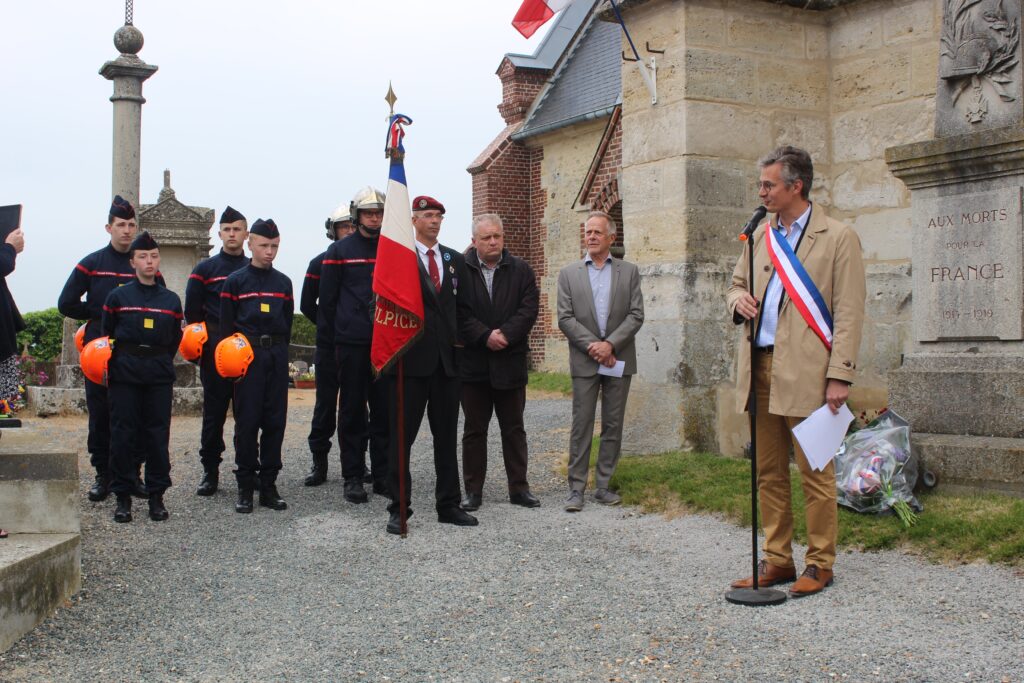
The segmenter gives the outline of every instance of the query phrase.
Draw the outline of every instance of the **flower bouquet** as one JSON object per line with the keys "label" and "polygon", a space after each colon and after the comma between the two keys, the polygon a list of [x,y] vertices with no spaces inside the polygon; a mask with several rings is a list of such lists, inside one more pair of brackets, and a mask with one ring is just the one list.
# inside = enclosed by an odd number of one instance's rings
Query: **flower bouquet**
{"label": "flower bouquet", "polygon": [[912,493],[917,479],[917,462],[911,451],[909,423],[892,411],[885,411],[864,428],[847,435],[835,457],[836,484],[839,504],[859,512],[876,514],[891,510],[908,527],[914,524],[922,507]]}

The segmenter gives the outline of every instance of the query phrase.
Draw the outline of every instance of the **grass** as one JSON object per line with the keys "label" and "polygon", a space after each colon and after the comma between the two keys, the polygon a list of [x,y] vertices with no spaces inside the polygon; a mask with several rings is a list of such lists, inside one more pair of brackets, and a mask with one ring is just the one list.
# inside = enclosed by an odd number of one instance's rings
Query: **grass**
{"label": "grass", "polygon": [[[907,530],[895,516],[862,515],[839,507],[838,546],[872,550],[903,548],[937,562],[971,562],[979,560],[1024,567],[1024,500],[994,494],[971,496],[936,493],[923,493],[918,497],[924,508],[916,525]],[[746,526],[750,526],[750,461],[705,454],[672,452],[660,455],[622,458],[612,482],[627,504],[638,505],[650,512],[684,513],[688,511],[713,512]],[[794,471],[792,475],[795,540],[806,544],[804,504],[798,473]]]}
{"label": "grass", "polygon": [[528,389],[534,391],[549,394],[555,394],[568,397],[572,395],[572,382],[571,377],[568,373],[542,372],[531,371],[529,374]]}

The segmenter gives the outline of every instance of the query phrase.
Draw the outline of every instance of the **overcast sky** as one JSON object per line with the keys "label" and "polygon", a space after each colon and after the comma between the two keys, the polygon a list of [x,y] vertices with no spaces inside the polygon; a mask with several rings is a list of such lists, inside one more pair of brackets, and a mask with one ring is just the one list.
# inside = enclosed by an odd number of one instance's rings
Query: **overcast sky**
{"label": "overcast sky", "polygon": [[[307,262],[327,246],[323,225],[328,214],[367,183],[385,189],[388,165],[383,156],[387,109],[384,99],[390,78],[399,99],[395,109],[414,119],[406,138],[409,193],[435,195],[448,209],[440,241],[461,250],[470,240],[471,180],[465,168],[504,126],[496,108],[502,93],[495,71],[505,52],[532,53],[543,39],[543,30],[526,42],[509,24],[522,0],[452,0],[442,3],[407,0],[379,3],[321,0],[293,3],[265,0],[136,0],[134,22],[146,38],[140,58],[160,69],[144,86],[141,203],[154,203],[162,186],[163,169],[169,168],[178,200],[220,211],[229,203],[250,219],[273,217],[283,233],[277,266],[292,278],[297,296]],[[23,313],[50,307],[77,261],[108,242],[103,227],[111,198],[112,84],[97,73],[104,62],[118,57],[111,38],[124,21],[123,0],[54,0],[0,3],[0,92],[4,101],[0,111],[0,205],[23,203],[26,247],[7,283]]]}

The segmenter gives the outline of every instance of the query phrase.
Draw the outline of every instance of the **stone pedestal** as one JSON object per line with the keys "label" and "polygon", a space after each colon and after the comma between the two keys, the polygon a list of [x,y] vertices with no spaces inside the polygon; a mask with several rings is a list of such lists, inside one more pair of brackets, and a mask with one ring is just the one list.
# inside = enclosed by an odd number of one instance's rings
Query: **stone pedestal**
{"label": "stone pedestal", "polygon": [[892,172],[907,184],[912,196],[914,345],[901,366],[889,374],[890,406],[909,421],[914,432],[914,444],[926,467],[938,473],[941,486],[994,489],[1024,495],[1024,337],[1024,214],[1021,207],[1024,190],[1024,127],[1018,125],[975,132],[887,149],[886,159]]}

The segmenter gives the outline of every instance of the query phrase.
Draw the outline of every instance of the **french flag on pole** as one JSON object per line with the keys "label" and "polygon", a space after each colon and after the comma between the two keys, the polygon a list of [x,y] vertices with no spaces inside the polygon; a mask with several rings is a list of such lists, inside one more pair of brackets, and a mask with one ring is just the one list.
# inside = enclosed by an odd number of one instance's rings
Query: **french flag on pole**
{"label": "french flag on pole", "polygon": [[376,299],[371,348],[371,364],[379,374],[398,360],[422,332],[424,314],[418,260],[415,244],[404,164],[404,127],[413,121],[406,116],[398,114],[391,116],[388,132],[387,151],[391,163],[382,225],[372,286]]}
{"label": "french flag on pole", "polygon": [[513,19],[512,24],[525,38],[529,38],[544,24],[560,11],[571,5],[576,0],[525,0]]}

